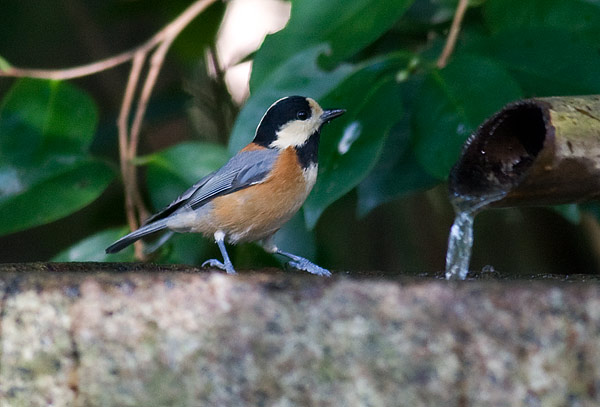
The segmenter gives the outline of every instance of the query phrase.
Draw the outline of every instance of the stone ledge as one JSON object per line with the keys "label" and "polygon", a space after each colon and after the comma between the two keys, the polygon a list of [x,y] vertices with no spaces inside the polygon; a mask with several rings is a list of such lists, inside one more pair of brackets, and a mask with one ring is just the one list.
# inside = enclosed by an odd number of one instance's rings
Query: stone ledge
{"label": "stone ledge", "polygon": [[328,280],[294,272],[242,273],[232,276],[175,266],[92,264],[32,264],[0,265],[0,406],[501,406],[597,406],[600,401],[600,286],[596,277],[569,278],[570,284],[550,276],[543,280],[483,280],[452,282],[429,278],[380,279],[368,276],[356,279],[342,274]]}

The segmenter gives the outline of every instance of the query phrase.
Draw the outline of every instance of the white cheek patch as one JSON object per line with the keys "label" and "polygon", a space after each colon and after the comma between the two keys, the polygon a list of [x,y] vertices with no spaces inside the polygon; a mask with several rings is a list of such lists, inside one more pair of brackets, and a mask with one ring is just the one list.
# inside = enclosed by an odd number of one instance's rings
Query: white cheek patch
{"label": "white cheek patch", "polygon": [[295,120],[284,125],[277,133],[277,139],[270,144],[270,147],[276,147],[282,149],[289,147],[298,147],[304,145],[310,136],[319,129],[321,124],[319,116],[315,117],[314,114],[310,119],[302,121],[303,120]]}

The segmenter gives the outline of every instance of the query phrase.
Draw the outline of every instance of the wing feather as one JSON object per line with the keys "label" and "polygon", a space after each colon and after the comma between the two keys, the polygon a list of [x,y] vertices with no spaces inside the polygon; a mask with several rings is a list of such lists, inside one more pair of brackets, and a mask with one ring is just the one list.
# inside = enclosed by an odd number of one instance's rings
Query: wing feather
{"label": "wing feather", "polygon": [[164,218],[170,215],[178,209],[184,206],[196,209],[204,205],[215,197],[228,194],[258,183],[263,182],[271,170],[278,156],[277,150],[263,149],[259,150],[243,151],[232,158],[220,169],[206,176],[196,183],[161,211],[147,219],[144,225]]}

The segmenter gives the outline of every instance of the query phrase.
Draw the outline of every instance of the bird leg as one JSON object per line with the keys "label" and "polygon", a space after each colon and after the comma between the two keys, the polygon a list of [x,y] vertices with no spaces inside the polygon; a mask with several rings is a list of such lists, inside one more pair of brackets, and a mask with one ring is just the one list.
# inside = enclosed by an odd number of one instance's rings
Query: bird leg
{"label": "bird leg", "polygon": [[214,237],[223,257],[224,262],[220,262],[219,260],[215,259],[210,259],[206,261],[202,264],[202,268],[203,267],[209,266],[218,268],[222,270],[226,271],[227,274],[237,274],[233,266],[228,254],[224,243],[225,233],[219,230],[220,231],[215,232]]}
{"label": "bird leg", "polygon": [[307,271],[309,273],[321,276],[331,276],[331,272],[311,262],[307,259],[281,250],[274,244],[273,237],[275,235],[272,235],[266,239],[262,241],[262,246],[267,252],[281,255],[291,260],[287,264],[299,270]]}

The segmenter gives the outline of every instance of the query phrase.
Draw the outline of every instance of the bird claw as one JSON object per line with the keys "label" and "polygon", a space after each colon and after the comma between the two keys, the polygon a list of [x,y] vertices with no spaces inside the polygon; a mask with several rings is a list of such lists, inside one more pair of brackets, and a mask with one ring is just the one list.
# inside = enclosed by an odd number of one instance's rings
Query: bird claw
{"label": "bird claw", "polygon": [[208,267],[206,266],[217,268],[226,271],[227,274],[236,274],[236,272],[232,265],[233,264],[224,264],[220,261],[216,259],[209,259],[202,263],[202,267]]}
{"label": "bird claw", "polygon": [[293,260],[288,262],[287,264],[292,267],[296,269],[306,271],[312,274],[321,276],[330,277],[331,276],[331,272],[311,262],[306,259],[302,259],[298,260]]}

